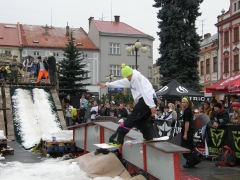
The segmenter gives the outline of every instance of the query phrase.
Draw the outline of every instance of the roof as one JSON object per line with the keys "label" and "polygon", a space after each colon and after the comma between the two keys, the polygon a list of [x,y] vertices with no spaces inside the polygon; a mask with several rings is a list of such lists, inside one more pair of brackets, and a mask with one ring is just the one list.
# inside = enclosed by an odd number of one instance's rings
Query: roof
{"label": "roof", "polygon": [[210,38],[203,39],[203,40],[200,45],[202,47],[208,44],[210,44],[216,41],[217,41],[218,37],[218,34],[215,34],[209,37]]}
{"label": "roof", "polygon": [[[66,36],[66,28],[60,27],[49,27],[48,34],[45,33],[45,26],[35,25],[30,25],[22,24],[20,25],[22,41],[23,46],[28,47],[32,47],[37,48],[35,47],[44,48],[65,48],[68,41],[69,36]],[[79,49],[90,50],[98,50],[98,49],[92,42],[88,37],[87,33],[80,27],[81,28],[70,28],[72,29],[69,29],[73,31],[73,35],[75,39],[75,44],[79,43]]]}
{"label": "roof", "polygon": [[90,22],[93,22],[97,28],[99,32],[112,33],[129,34],[146,34],[142,32],[122,22],[118,22],[106,21],[94,20],[94,19]]}
{"label": "roof", "polygon": [[14,46],[19,47],[19,43],[18,30],[17,24],[0,23],[0,45],[9,46]]}

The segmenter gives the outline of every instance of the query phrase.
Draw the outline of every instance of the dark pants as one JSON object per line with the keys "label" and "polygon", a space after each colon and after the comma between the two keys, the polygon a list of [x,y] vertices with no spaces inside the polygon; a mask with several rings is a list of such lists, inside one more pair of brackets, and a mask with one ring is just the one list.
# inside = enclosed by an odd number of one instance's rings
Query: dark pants
{"label": "dark pants", "polygon": [[66,126],[71,126],[72,124],[72,118],[70,117],[65,117],[66,122]]}
{"label": "dark pants", "polygon": [[18,70],[11,70],[11,77],[10,81],[13,82],[13,81],[18,82]]}
{"label": "dark pants", "polygon": [[52,84],[56,84],[55,72],[57,72],[53,69],[49,69],[48,72],[49,70],[50,83]]}
{"label": "dark pants", "polygon": [[151,115],[151,111],[149,107],[150,106],[147,106],[143,99],[144,98],[140,98],[138,102],[134,107],[132,112],[131,113],[124,122],[124,127],[119,126],[115,133],[110,137],[110,140],[114,140],[117,136],[117,142],[123,144],[125,135],[130,131],[125,128],[127,128],[132,129],[130,128],[136,127],[140,130],[143,135],[143,138],[147,140],[150,140],[154,138],[153,130],[152,126],[148,123],[148,119],[149,119]]}
{"label": "dark pants", "polygon": [[193,166],[199,163],[200,160],[194,151],[193,138],[194,134],[192,133],[188,133],[187,136],[187,140],[184,140],[183,137],[183,133],[182,131],[181,138],[181,146],[185,148],[190,149],[190,153],[183,153],[184,158],[188,161],[185,163],[191,166]]}

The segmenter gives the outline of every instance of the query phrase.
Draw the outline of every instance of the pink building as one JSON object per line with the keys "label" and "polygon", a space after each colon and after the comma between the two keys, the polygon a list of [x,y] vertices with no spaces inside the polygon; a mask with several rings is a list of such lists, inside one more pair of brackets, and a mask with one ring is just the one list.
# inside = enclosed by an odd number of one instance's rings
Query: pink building
{"label": "pink building", "polygon": [[239,66],[239,50],[240,46],[239,37],[240,13],[240,0],[230,0],[230,7],[228,11],[226,13],[223,9],[222,11],[222,15],[218,15],[218,22],[219,23],[215,24],[218,29],[219,35],[219,47],[218,56],[219,56],[218,79],[225,79],[234,75],[239,72],[240,67]]}
{"label": "pink building", "polygon": [[218,35],[216,34],[211,36],[211,35],[212,34],[208,33],[204,35],[204,39],[202,41],[200,45],[201,50],[199,53],[199,59],[198,68],[200,79],[200,83],[203,87],[203,90],[205,90],[205,87],[214,83],[217,82],[218,76],[218,42]]}

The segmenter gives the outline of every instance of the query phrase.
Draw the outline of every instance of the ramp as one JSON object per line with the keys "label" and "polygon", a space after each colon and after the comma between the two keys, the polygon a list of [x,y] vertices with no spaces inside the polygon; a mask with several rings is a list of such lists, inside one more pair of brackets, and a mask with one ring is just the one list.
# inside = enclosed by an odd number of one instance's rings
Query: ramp
{"label": "ramp", "polygon": [[[181,153],[185,153],[189,152],[189,150],[173,144],[168,142],[154,142],[152,143],[147,143],[137,144],[130,146],[117,147],[125,160],[149,173],[149,174],[155,178],[163,180],[180,180],[180,165],[179,156]],[[106,121],[94,121],[94,122],[82,124],[80,125],[72,126],[73,130],[73,138],[76,146],[84,150],[84,153],[88,153],[97,149],[98,148],[92,144],[107,143],[110,136],[114,133],[118,126],[118,124],[112,122]],[[126,135],[125,140],[141,139],[143,138],[141,133],[134,130],[130,130],[130,132]]]}
{"label": "ramp", "polygon": [[36,84],[22,83],[16,83],[18,84],[3,85],[1,86],[0,97],[1,98],[3,103],[0,103],[0,129],[5,131],[5,135],[9,140],[14,140],[19,137],[14,126],[14,113],[12,108],[13,106],[11,97],[12,97],[13,90],[18,88],[21,89],[31,89],[35,88],[44,89],[44,90],[49,92],[50,94],[50,98],[53,106],[52,110],[56,113],[62,128],[63,130],[67,129],[62,109],[61,104],[58,97],[57,92],[55,87],[45,86],[47,85],[40,86],[36,86]]}

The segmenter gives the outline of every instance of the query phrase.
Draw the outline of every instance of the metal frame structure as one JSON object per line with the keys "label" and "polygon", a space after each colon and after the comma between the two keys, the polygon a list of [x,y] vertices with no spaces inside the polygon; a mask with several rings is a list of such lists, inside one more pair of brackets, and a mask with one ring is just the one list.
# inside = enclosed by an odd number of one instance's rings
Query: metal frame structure
{"label": "metal frame structure", "polygon": [[[117,147],[122,155],[123,159],[140,168],[147,172],[158,179],[165,180],[180,180],[180,167],[179,154],[184,153],[188,153],[189,150],[176,145],[172,144],[168,142],[152,142],[150,143],[144,143],[136,144],[129,146]],[[108,143],[108,137],[114,133],[118,126],[118,124],[108,121],[93,121],[95,122],[86,123],[69,127],[73,129],[73,139],[77,147],[83,149],[85,154],[89,152],[94,151],[98,148],[92,144],[104,143]],[[131,130],[130,131],[125,138],[125,140],[139,139],[143,139],[142,135],[139,131]]]}

